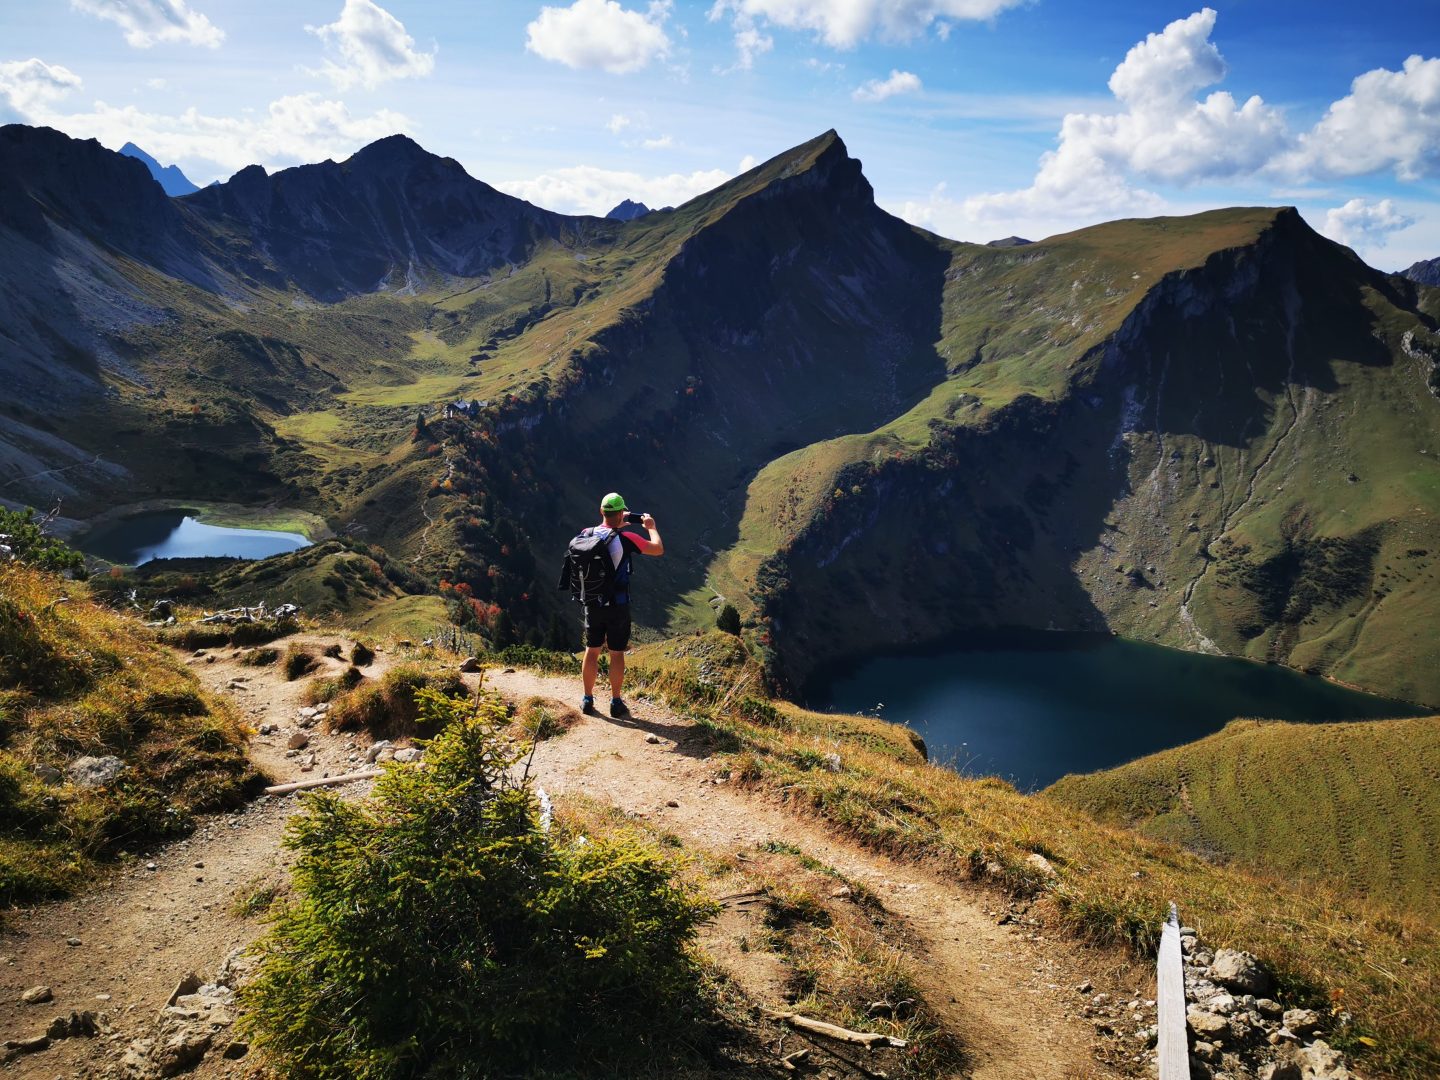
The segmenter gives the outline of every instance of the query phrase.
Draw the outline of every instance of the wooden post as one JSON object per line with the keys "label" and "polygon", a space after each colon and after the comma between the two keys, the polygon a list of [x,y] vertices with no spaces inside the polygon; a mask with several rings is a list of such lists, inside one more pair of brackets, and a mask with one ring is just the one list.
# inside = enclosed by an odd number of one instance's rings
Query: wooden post
{"label": "wooden post", "polygon": [[1177,909],[1172,901],[1169,916],[1163,929],[1157,960],[1158,1080],[1190,1080],[1186,1008],[1182,954]]}

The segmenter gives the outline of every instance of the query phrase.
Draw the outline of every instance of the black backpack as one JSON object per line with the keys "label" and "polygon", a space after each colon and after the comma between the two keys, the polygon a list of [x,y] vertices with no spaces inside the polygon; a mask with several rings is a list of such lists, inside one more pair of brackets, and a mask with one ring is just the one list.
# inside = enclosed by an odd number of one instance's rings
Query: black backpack
{"label": "black backpack", "polygon": [[609,543],[620,534],[607,528],[586,528],[570,541],[557,585],[558,589],[569,590],[578,602],[607,604],[616,594],[617,570],[610,556]]}

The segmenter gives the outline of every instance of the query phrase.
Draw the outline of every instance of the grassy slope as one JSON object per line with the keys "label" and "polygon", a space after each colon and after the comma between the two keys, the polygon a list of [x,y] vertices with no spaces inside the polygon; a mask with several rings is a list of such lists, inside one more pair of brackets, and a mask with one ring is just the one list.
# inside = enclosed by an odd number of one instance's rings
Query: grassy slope
{"label": "grassy slope", "polygon": [[1046,796],[1112,823],[1131,826],[1143,834],[1284,875],[1343,882],[1359,894],[1381,898],[1434,920],[1440,911],[1440,717],[1353,723],[1309,724],[1237,720],[1211,737],[1100,773],[1065,777],[1046,791]]}
{"label": "grassy slope", "polygon": [[[192,814],[237,805],[254,776],[244,754],[240,722],[227,706],[203,694],[196,679],[131,620],[87,600],[86,587],[12,563],[0,566],[0,904],[63,894],[82,882],[101,858],[189,832]],[[111,787],[87,789],[68,783],[46,784],[37,771],[46,766],[62,771],[77,757],[120,756],[129,771]]]}
{"label": "grassy slope", "polygon": [[[763,786],[883,850],[925,859],[940,869],[1041,900],[1035,910],[1049,923],[1086,940],[1127,942],[1146,955],[1154,947],[1170,901],[1178,900],[1183,918],[1214,944],[1252,950],[1278,969],[1283,1002],[1353,1012],[1355,1025],[1331,1036],[1357,1054],[1374,1074],[1418,1080],[1440,1071],[1440,937],[1434,920],[1384,894],[1364,896],[1339,879],[1295,879],[1208,861],[1177,846],[1109,825],[1049,796],[1024,796],[1002,781],[969,779],[923,762],[906,729],[867,718],[821,714],[752,696],[761,676],[732,638],[714,633],[639,649],[629,665],[629,678],[709,724],[733,753],[732,777]],[[1044,855],[1057,875],[1052,883],[1028,860],[1032,853]],[[839,770],[830,767],[829,754],[839,756]]]}

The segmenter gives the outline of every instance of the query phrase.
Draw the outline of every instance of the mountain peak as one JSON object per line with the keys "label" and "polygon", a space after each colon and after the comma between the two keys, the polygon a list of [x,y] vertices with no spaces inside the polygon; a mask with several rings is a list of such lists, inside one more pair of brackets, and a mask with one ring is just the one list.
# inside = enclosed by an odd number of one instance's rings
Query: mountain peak
{"label": "mountain peak", "polygon": [[626,198],[606,214],[606,218],[611,220],[626,221],[634,220],[651,212],[649,207],[642,202],[637,202]]}
{"label": "mountain peak", "polygon": [[200,190],[176,165],[163,166],[152,156],[132,142],[127,141],[119,150],[119,154],[136,159],[143,163],[156,181],[169,196],[184,196]]}
{"label": "mountain peak", "polygon": [[433,154],[407,135],[397,133],[372,142],[354,153],[344,164],[348,167],[383,170],[388,168],[407,167],[426,162],[444,163],[459,168],[459,164],[452,159]]}

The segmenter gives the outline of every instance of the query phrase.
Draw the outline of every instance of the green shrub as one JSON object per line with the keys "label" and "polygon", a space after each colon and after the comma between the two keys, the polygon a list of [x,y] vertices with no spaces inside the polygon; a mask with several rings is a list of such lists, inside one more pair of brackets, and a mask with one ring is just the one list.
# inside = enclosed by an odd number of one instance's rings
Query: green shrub
{"label": "green shrub", "polygon": [[293,643],[287,648],[284,658],[284,671],[287,679],[293,681],[314,670],[317,665],[317,661],[313,654],[301,646]]}
{"label": "green shrub", "polygon": [[547,649],[525,644],[507,646],[496,653],[496,658],[507,666],[524,667],[548,673],[578,675],[581,669],[581,663],[575,656],[568,653]]}
{"label": "green shrub", "polygon": [[698,927],[714,910],[672,879],[670,865],[660,851],[628,833],[584,838],[542,828],[533,794],[511,771],[521,752],[503,739],[507,711],[495,701],[459,701],[422,689],[419,708],[425,725],[443,730],[429,745],[426,769],[387,769],[369,803],[353,804],[328,791],[312,797],[288,828],[286,843],[295,853],[295,900],[283,908],[260,946],[258,977],[245,992],[246,1025],[283,1074],[309,1080],[381,1080],[553,1073],[601,1076],[656,1050],[657,1040],[692,1038],[702,1003],[698,973],[689,948]]}
{"label": "green shrub", "polygon": [[9,548],[17,560],[39,569],[55,572],[68,572],[84,577],[84,556],[59,540],[43,534],[44,521],[35,521],[35,510],[12,511],[0,506],[0,543]]}
{"label": "green shrub", "polygon": [[738,636],[741,631],[741,625],[739,613],[733,604],[726,603],[717,615],[716,625],[719,630]]}

